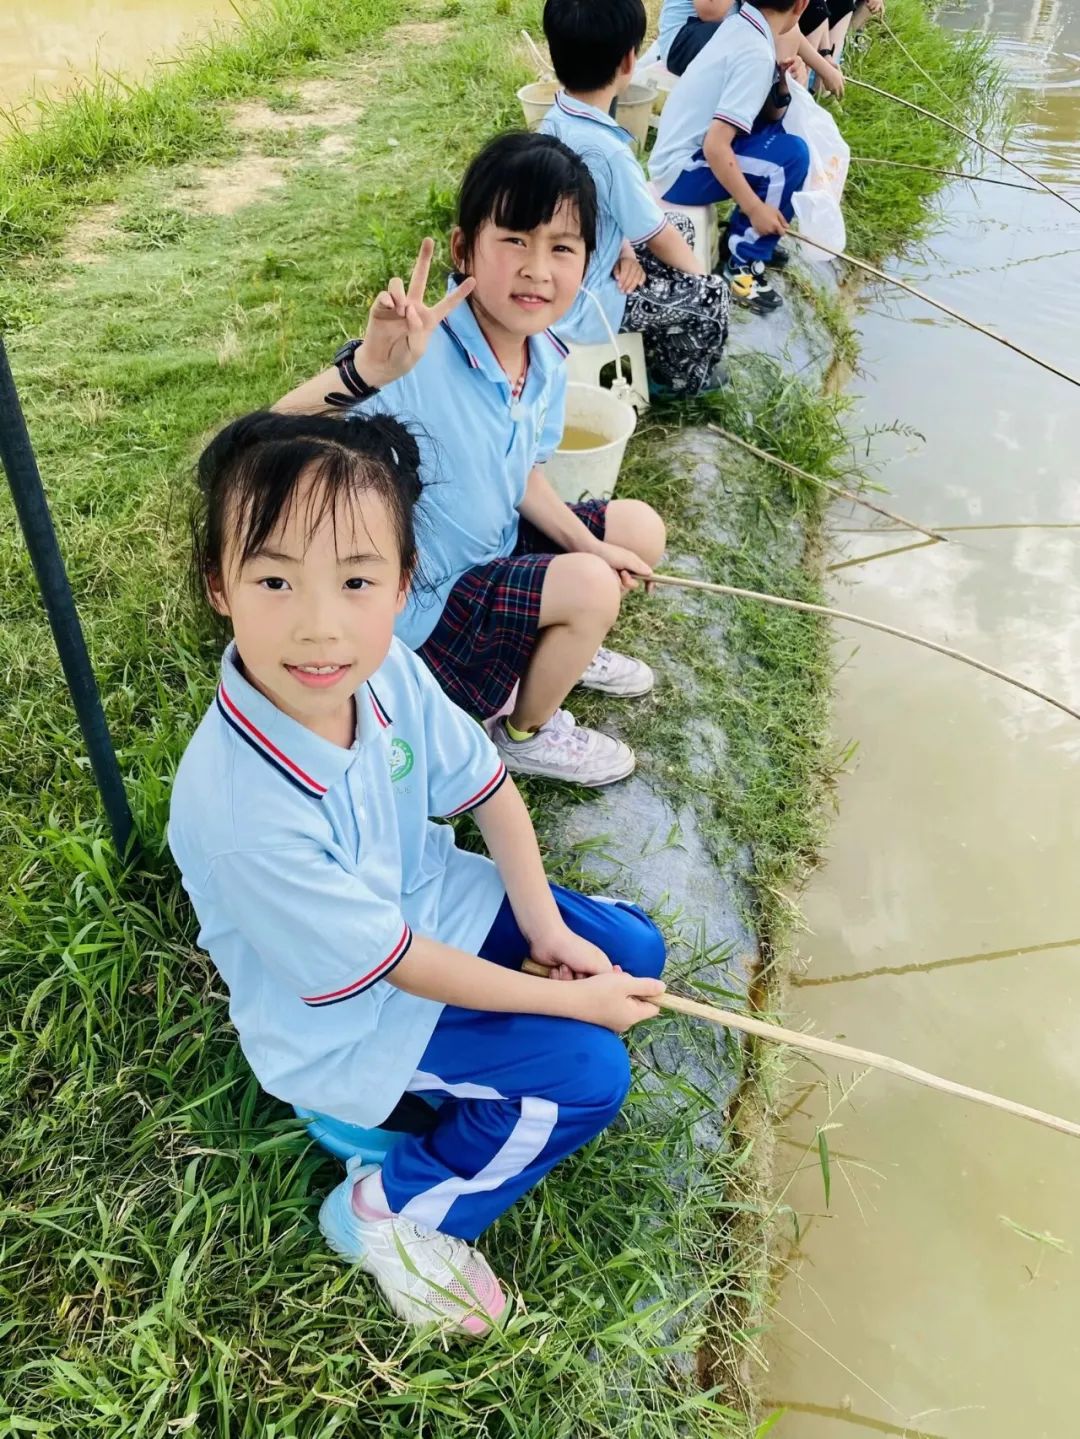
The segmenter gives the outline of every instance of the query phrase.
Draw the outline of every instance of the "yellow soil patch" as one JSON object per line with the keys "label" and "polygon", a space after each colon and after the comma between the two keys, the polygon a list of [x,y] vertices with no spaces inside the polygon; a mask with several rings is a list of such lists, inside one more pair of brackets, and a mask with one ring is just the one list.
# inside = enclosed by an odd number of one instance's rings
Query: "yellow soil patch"
{"label": "yellow soil patch", "polygon": [[[310,129],[327,131],[306,154],[334,164],[353,150],[353,130],[363,114],[365,95],[394,66],[398,46],[433,48],[447,40],[452,30],[447,21],[415,21],[398,25],[387,32],[388,47],[371,57],[356,57],[346,73],[338,77],[309,79],[296,86],[297,108],[280,112],[261,101],[244,101],[231,106],[229,117],[234,129],[251,142],[268,133],[289,136]],[[195,170],[171,199],[178,208],[212,216],[228,216],[282,188],[295,161],[262,154],[250,142],[239,156],[224,165],[206,165]],[[100,264],[106,242],[119,236],[123,206],[111,203],[87,211],[70,229],[64,248],[64,258],[72,264]]]}
{"label": "yellow soil patch", "polygon": [[227,216],[263,198],[270,192],[283,186],[289,166],[280,158],[246,153],[226,165],[215,167],[206,166],[198,171],[192,185],[184,191],[184,207],[215,216]]}
{"label": "yellow soil patch", "polygon": [[450,35],[450,27],[447,21],[433,21],[431,22],[414,22],[398,25],[388,32],[391,39],[411,45],[434,46],[442,43]]}
{"label": "yellow soil patch", "polygon": [[76,264],[89,264],[100,263],[103,258],[102,249],[103,243],[118,234],[118,222],[123,209],[119,204],[109,203],[94,208],[86,212],[72,225],[66,237],[63,253],[65,259]]}

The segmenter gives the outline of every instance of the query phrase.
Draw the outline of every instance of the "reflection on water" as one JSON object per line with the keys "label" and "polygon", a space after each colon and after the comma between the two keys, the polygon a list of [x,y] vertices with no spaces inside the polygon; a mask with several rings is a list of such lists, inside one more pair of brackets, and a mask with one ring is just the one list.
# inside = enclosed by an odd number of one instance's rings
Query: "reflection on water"
{"label": "reflection on water", "polygon": [[25,103],[31,94],[56,94],[96,68],[131,78],[142,78],[150,61],[174,53],[181,42],[206,33],[214,22],[233,19],[236,12],[226,0],[84,0],[4,0],[0,5],[0,107],[16,107],[26,114]]}
{"label": "reflection on water", "polygon": [[[819,1031],[1070,1117],[1080,1119],[1080,890],[1075,875],[1080,829],[1080,724],[959,665],[883,636],[859,632],[857,653],[838,675],[835,738],[859,740],[857,764],[839,783],[839,813],[824,866],[806,897],[805,975],[793,991],[792,1014]],[[1060,1439],[1077,1431],[1080,1386],[1080,1144],[878,1075],[861,1078],[845,1103],[852,1076],[831,1071],[831,1089],[808,1064],[795,1073],[807,1086],[785,1124],[786,1199],[804,1219],[787,1255],[775,1333],[760,1391],[789,1411],[772,1432],[780,1439],[847,1439],[882,1434],[960,1439]],[[934,526],[958,526],[947,544],[925,545],[896,530],[863,531],[863,518],[840,514],[833,601],[981,656],[1076,705],[1080,702],[1080,527],[1080,503],[1075,440],[1077,390],[904,296],[882,291],[861,324],[866,381],[857,423],[911,428],[874,439],[897,508]],[[942,225],[926,248],[898,263],[895,272],[1068,370],[1080,370],[1080,218],[1050,196],[958,183],[941,196]],[[1080,200],[1080,0],[983,0],[951,22],[987,28],[1016,83],[1032,91],[1033,108],[1010,138],[1010,154]],[[828,1121],[832,1184],[826,1208],[815,1134]]]}

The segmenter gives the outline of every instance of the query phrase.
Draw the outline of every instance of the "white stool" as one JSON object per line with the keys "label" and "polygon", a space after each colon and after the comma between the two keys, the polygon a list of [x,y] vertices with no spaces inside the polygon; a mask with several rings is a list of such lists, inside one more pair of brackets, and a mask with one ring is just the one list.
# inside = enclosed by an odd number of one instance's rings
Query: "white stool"
{"label": "white stool", "polygon": [[676,204],[661,198],[659,188],[655,182],[650,182],[650,189],[660,206],[666,211],[685,215],[693,223],[695,237],[693,247],[694,253],[707,272],[712,272],[720,261],[720,226],[715,205],[695,206]]}
{"label": "white stool", "polygon": [[[626,331],[615,336],[619,357],[620,376],[628,384],[630,393],[626,397],[636,410],[640,411],[649,405],[649,388],[642,335]],[[567,377],[569,381],[599,386],[601,373],[606,365],[613,364],[615,358],[610,340],[591,345],[571,344],[566,362]]]}

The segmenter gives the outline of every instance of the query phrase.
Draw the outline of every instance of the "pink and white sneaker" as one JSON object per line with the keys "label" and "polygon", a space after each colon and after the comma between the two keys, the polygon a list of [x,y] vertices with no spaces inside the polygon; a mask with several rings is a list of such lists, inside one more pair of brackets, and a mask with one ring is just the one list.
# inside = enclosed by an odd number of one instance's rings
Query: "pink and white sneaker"
{"label": "pink and white sneaker", "polygon": [[347,1178],[328,1195],[320,1209],[319,1226],[329,1246],[343,1258],[360,1266],[375,1279],[385,1297],[398,1316],[417,1326],[442,1321],[445,1328],[479,1338],[488,1333],[504,1314],[508,1300],[484,1257],[464,1241],[424,1227],[390,1212],[382,1185],[379,1166],[359,1164],[355,1159],[348,1166]]}
{"label": "pink and white sneaker", "polygon": [[613,696],[628,697],[638,697],[650,692],[655,686],[655,676],[650,667],[642,661],[601,646],[579,681],[579,686]]}

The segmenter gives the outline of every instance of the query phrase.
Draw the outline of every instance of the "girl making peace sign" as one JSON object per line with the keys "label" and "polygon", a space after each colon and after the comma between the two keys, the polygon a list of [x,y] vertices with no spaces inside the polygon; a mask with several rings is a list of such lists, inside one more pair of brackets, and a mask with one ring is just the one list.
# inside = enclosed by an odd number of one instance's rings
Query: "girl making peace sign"
{"label": "girl making peace sign", "polygon": [[[648,578],[665,545],[665,526],[652,507],[633,499],[564,504],[544,476],[544,465],[563,432],[566,348],[554,330],[579,291],[595,239],[597,215],[595,185],[580,157],[554,137],[513,132],[495,139],[473,160],[463,180],[451,246],[456,271],[449,294],[433,307],[423,301],[434,245],[424,240],[408,289],[394,278],[372,306],[365,338],[345,345],[333,367],[291,392],[276,407],[289,412],[315,412],[332,403],[360,415],[391,414],[416,427],[425,486],[418,513],[421,581],[411,591],[395,632],[424,659],[450,698],[488,725],[507,768],[597,787],[625,777],[635,768],[633,751],[613,737],[577,725],[562,703],[575,684],[620,696],[645,695],[655,683],[649,666],[603,647],[624,595]],[[494,722],[520,684],[510,714]]]}

